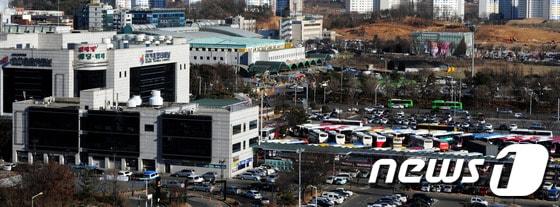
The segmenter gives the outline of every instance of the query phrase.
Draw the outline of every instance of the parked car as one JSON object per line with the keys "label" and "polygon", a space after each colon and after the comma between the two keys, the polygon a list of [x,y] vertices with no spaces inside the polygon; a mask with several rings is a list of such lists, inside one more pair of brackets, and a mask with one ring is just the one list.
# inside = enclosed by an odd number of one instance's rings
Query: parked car
{"label": "parked car", "polygon": [[201,177],[197,175],[192,175],[188,176],[186,180],[187,180],[188,183],[200,183],[204,182],[204,179]]}
{"label": "parked car", "polygon": [[138,180],[144,180],[142,181],[148,180],[152,180],[157,178],[160,177],[159,173],[156,171],[144,171],[143,176]]}
{"label": "parked car", "polygon": [[445,185],[444,187],[443,185],[442,191],[448,193],[452,193],[453,191],[453,186],[451,185]]}
{"label": "parked car", "polygon": [[226,193],[228,194],[235,195],[239,195],[243,192],[242,191],[239,187],[235,186],[227,186],[226,189]]}
{"label": "parked car", "polygon": [[442,190],[442,186],[440,185],[432,185],[430,190],[433,192],[441,192]]}
{"label": "parked car", "polygon": [[432,191],[431,190],[431,185],[426,183],[424,183],[423,185],[422,183],[421,190],[421,191],[428,192]]}
{"label": "parked car", "polygon": [[333,191],[338,192],[342,192],[349,195],[349,196],[353,196],[354,194],[355,193],[349,190],[347,190],[343,188],[337,188]]}
{"label": "parked car", "polygon": [[184,182],[183,182],[176,180],[170,180],[168,181],[164,184],[163,185],[164,188],[184,188],[185,186]]}
{"label": "parked car", "polygon": [[525,115],[522,113],[516,113],[515,112],[514,117],[519,119],[524,118],[525,118]]}
{"label": "parked car", "polygon": [[17,165],[13,163],[7,163],[7,162],[2,166],[3,168],[3,170],[7,171],[11,171],[12,169],[13,168]]}
{"label": "parked car", "polygon": [[215,172],[207,172],[203,174],[202,177],[205,180],[203,181],[210,182],[214,182],[217,178],[218,174]]}
{"label": "parked car", "polygon": [[336,193],[332,192],[325,192],[320,196],[326,198],[332,201],[336,204],[342,204],[344,202],[344,198]]}
{"label": "parked car", "polygon": [[206,192],[212,192],[216,191],[216,188],[212,185],[211,184],[199,183],[200,184],[196,184],[192,186],[192,190]]}
{"label": "parked car", "polygon": [[276,183],[277,178],[278,180],[278,175],[270,175],[266,177],[266,181],[264,182],[269,183],[271,184]]}
{"label": "parked car", "polygon": [[132,176],[132,172],[130,171],[122,170],[118,172],[118,175],[121,176],[126,176],[128,177]]}
{"label": "parked car", "polygon": [[556,185],[551,182],[550,182],[547,181],[543,183],[542,188],[544,190],[548,190],[546,191],[550,190],[554,187],[556,187]]}
{"label": "parked car", "polygon": [[239,179],[244,180],[251,180],[258,181],[260,180],[260,176],[258,176],[248,172],[244,172],[246,173],[241,173],[243,174],[238,175]]}
{"label": "parked car", "polygon": [[402,193],[397,193],[393,195],[393,196],[397,198],[403,203],[407,203],[408,201],[408,196],[406,194]]}
{"label": "parked car", "polygon": [[418,200],[424,202],[430,206],[436,201],[434,199],[430,197],[425,194],[421,193],[415,193],[417,194],[413,194],[412,199],[413,200]]}
{"label": "parked car", "polygon": [[470,201],[471,205],[473,204],[477,204],[481,205],[488,206],[488,203],[485,199],[481,197],[475,196],[476,197],[472,197]]}
{"label": "parked car", "polygon": [[317,197],[312,200],[309,205],[316,207],[315,206],[314,204],[317,203],[317,206],[320,207],[330,207],[335,205],[334,201],[329,200],[328,198],[322,197]]}
{"label": "parked car", "polygon": [[189,177],[191,175],[195,174],[195,171],[192,169],[182,169],[182,170],[175,173],[171,174],[172,177]]}
{"label": "parked car", "polygon": [[255,190],[250,190],[246,192],[245,195],[247,197],[253,199],[262,199],[262,195],[260,194],[261,193]]}

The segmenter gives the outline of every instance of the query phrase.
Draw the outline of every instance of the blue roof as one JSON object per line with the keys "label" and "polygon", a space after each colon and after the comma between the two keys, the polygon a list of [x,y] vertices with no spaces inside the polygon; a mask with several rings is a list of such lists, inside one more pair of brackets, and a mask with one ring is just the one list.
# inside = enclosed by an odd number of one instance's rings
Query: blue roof
{"label": "blue roof", "polygon": [[191,44],[191,47],[199,47],[222,48],[250,48],[272,46],[281,45],[283,46],[286,42],[283,40],[263,39],[257,38],[237,37],[229,36],[213,36],[215,37],[198,38],[192,39],[188,42]]}

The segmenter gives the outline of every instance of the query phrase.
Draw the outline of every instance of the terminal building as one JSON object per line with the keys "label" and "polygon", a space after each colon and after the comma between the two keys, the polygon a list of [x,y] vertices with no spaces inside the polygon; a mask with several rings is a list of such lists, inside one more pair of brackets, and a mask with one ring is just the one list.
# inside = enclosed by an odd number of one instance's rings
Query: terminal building
{"label": "terminal building", "polygon": [[170,102],[189,103],[189,46],[184,39],[160,36],[156,37],[143,35],[134,36],[124,35],[118,35],[114,32],[84,32],[82,33],[50,33],[0,34],[0,60],[2,67],[0,78],[3,82],[0,86],[0,111],[2,115],[10,115],[12,111],[12,103],[23,100],[50,97],[80,97],[80,91],[93,88],[113,88],[114,101],[120,103],[125,102],[134,95],[140,95],[143,100],[147,101],[152,90],[160,90],[165,100]]}
{"label": "terminal building", "polygon": [[258,144],[258,118],[259,108],[248,102],[234,99],[220,100],[205,99],[189,103],[166,103],[156,90],[148,102],[144,102],[138,97],[133,97],[126,103],[113,103],[112,98],[113,90],[96,88],[81,91],[80,98],[66,98],[48,97],[43,99],[27,100],[14,103],[13,134],[13,152],[14,162],[25,163],[44,163],[51,162],[65,164],[87,164],[106,169],[113,168],[135,171],[154,170],[165,173],[173,173],[185,168],[194,169],[199,173],[210,171],[224,173],[224,177],[232,177],[253,167],[253,146]]}

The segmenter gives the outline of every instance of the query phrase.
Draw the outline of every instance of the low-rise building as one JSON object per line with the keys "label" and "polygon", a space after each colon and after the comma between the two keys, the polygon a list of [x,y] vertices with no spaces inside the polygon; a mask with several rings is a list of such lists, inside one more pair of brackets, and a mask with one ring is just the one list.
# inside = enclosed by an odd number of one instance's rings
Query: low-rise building
{"label": "low-rise building", "polygon": [[308,40],[313,39],[322,39],[323,35],[323,16],[296,16],[294,17],[288,17],[280,19],[280,28],[279,30],[280,38],[289,41],[293,43],[302,43]]}
{"label": "low-rise building", "polygon": [[186,25],[186,21],[184,9],[176,8],[169,8],[165,9],[159,8],[157,9],[136,9],[129,11],[132,15],[132,24],[154,24],[157,28],[172,27],[183,27]]}
{"label": "low-rise building", "polygon": [[[193,169],[198,173],[212,172],[223,173],[225,178],[230,178],[251,168],[253,163],[253,146],[259,144],[258,135],[258,107],[252,105],[248,102],[234,99],[220,100],[207,99],[185,104],[162,102],[156,91],[149,103],[144,102],[140,103],[133,98],[126,104],[114,104],[111,100],[113,92],[111,88],[103,89],[97,88],[81,91],[80,98],[64,98],[48,97],[43,99],[29,100],[14,103],[13,136],[13,161],[17,163],[44,163],[85,164],[107,169],[114,168],[134,171],[155,170],[166,173],[173,173],[185,168]],[[188,82],[188,78],[182,81]]]}

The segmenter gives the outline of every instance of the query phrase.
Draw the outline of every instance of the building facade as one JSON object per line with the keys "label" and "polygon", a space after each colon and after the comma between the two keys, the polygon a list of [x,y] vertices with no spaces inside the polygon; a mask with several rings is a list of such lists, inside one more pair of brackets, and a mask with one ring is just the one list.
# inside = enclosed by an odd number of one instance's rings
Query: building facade
{"label": "building facade", "polygon": [[458,52],[457,49],[461,47],[460,45],[464,43],[464,54],[457,54],[459,55],[472,56],[474,48],[473,43],[473,32],[415,32],[411,34],[411,51],[416,54],[423,54],[430,55],[434,57],[442,57],[454,55]]}
{"label": "building facade", "polygon": [[165,101],[184,103],[189,102],[189,88],[188,81],[183,81],[189,79],[189,47],[185,39],[165,37],[118,35],[113,32],[86,32],[84,33],[35,34],[7,34],[5,41],[0,41],[0,57],[4,61],[0,75],[2,82],[1,88],[0,112],[4,115],[11,115],[11,104],[16,101],[47,97],[51,96],[60,97],[76,97],[80,96],[80,91],[93,88],[113,88],[115,103],[125,103],[132,95],[139,95],[144,101],[148,100],[152,90],[160,90]]}
{"label": "building facade", "polygon": [[370,13],[374,11],[374,2],[376,1],[368,0],[346,0],[345,5],[346,12],[351,12],[362,13]]}
{"label": "building facade", "polygon": [[275,0],[273,8],[272,8],[275,12],[276,16],[280,16],[284,17],[289,16],[293,16],[302,15],[303,13],[303,0]]}
{"label": "building facade", "polygon": [[433,0],[433,17],[436,19],[451,19],[463,20],[464,18],[464,0]]}
{"label": "building facade", "polygon": [[88,6],[88,31],[112,31],[114,28],[114,11],[112,6],[106,4],[100,3],[95,3],[93,0]]}
{"label": "building facade", "polygon": [[173,173],[185,168],[194,169],[199,173],[212,171],[223,174],[225,178],[230,178],[252,168],[253,156],[252,146],[258,145],[258,107],[254,107],[245,101],[233,100],[202,100],[198,103],[184,104],[168,103],[155,107],[149,104],[135,105],[131,104],[107,107],[113,90],[96,88],[82,91],[79,99],[50,97],[40,100],[30,101],[22,101],[14,103],[13,136],[14,140],[13,144],[14,162],[25,163],[44,163],[51,162],[69,164],[86,164],[106,169],[113,168],[135,171],[152,170],[168,173]]}
{"label": "building facade", "polygon": [[142,9],[138,10],[131,10],[130,12],[132,15],[132,24],[153,24],[157,27],[183,27],[186,25],[186,21],[185,14],[183,9]]}
{"label": "building facade", "polygon": [[288,17],[280,19],[280,28],[279,30],[280,38],[289,41],[293,43],[302,43],[308,40],[313,39],[322,39],[323,25],[323,16],[296,16],[294,17]]}
{"label": "building facade", "polygon": [[149,0],[150,9],[151,8],[166,8],[166,0]]}
{"label": "building facade", "polygon": [[132,6],[133,9],[148,9],[150,8],[150,4],[149,0],[133,0],[134,2],[134,4]]}
{"label": "building facade", "polygon": [[124,10],[130,10],[132,7],[132,0],[115,0],[115,9]]}
{"label": "building facade", "polygon": [[479,3],[479,18],[486,19],[488,19],[495,16],[496,15],[500,15],[500,7],[499,9],[500,4],[500,0],[480,0]]}
{"label": "building facade", "polygon": [[251,32],[256,32],[256,20],[254,19],[246,19],[242,16],[238,15],[238,16],[226,18],[225,20],[225,24],[228,24],[235,28],[236,28]]}
{"label": "building facade", "polygon": [[507,20],[512,19],[516,19],[520,18],[519,15],[519,8],[520,10],[519,0],[499,0],[499,13],[502,18]]}
{"label": "building facade", "polygon": [[560,0],[549,0],[549,15],[548,19],[553,20],[560,20]]}

